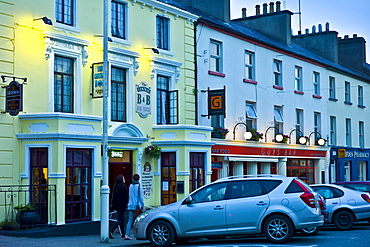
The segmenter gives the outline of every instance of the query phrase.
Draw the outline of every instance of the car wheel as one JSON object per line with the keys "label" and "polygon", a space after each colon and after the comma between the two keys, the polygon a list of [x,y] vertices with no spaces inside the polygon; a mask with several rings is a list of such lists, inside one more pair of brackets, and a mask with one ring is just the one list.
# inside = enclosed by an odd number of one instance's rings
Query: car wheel
{"label": "car wheel", "polygon": [[352,228],[354,224],[354,217],[350,212],[346,211],[340,211],[336,213],[333,218],[333,222],[338,229],[343,230],[347,230]]}
{"label": "car wheel", "polygon": [[305,236],[313,236],[317,235],[320,230],[320,227],[311,227],[309,228],[305,228],[300,230],[301,234]]}
{"label": "car wheel", "polygon": [[284,243],[288,241],[292,238],[294,232],[293,225],[289,219],[285,216],[281,215],[273,215],[268,218],[265,222],[264,227],[264,233],[269,241],[276,243]]}
{"label": "car wheel", "polygon": [[162,246],[171,246],[175,239],[175,232],[173,228],[168,222],[164,221],[157,221],[150,226],[148,233],[148,239],[154,247],[155,246],[159,247]]}

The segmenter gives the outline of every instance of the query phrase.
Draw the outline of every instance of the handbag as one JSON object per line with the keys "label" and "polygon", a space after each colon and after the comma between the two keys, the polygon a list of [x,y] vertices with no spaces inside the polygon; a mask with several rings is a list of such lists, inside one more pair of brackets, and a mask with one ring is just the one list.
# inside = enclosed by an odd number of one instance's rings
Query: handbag
{"label": "handbag", "polygon": [[[134,213],[134,218],[135,218],[141,214],[142,213],[143,213],[142,207],[141,209],[138,204],[137,206],[136,204],[136,207]],[[140,197],[140,185],[139,183],[138,194],[138,200]]]}

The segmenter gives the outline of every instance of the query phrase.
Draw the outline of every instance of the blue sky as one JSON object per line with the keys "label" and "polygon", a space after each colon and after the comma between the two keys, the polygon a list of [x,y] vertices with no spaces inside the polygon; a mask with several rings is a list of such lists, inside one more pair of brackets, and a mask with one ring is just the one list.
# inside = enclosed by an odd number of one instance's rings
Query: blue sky
{"label": "blue sky", "polygon": [[[325,27],[325,23],[329,22],[331,31],[338,31],[338,37],[343,37],[348,34],[351,38],[355,33],[360,37],[364,37],[366,41],[367,63],[370,63],[370,0],[301,0],[301,11],[302,33],[304,33],[306,28],[309,28],[310,32],[312,32],[312,26],[315,25],[318,31],[317,24],[322,24],[324,30]],[[272,2],[273,1],[243,0],[231,0],[231,18],[241,18],[241,9],[246,6],[247,10],[247,16],[251,16],[255,15],[255,5]],[[281,0],[281,6],[295,13],[299,12],[299,0]],[[292,22],[293,34],[297,35],[299,28],[299,14],[294,14],[292,17]]]}

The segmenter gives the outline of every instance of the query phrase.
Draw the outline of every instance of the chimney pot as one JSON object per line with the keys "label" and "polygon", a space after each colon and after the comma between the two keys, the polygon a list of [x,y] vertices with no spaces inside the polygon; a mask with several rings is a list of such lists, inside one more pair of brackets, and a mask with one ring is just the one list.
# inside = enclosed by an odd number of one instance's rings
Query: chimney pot
{"label": "chimney pot", "polygon": [[353,34],[353,38],[357,38],[358,37],[357,34]]}
{"label": "chimney pot", "polygon": [[269,13],[273,13],[274,11],[274,2],[270,2],[269,5],[270,9],[269,7]]}
{"label": "chimney pot", "polygon": [[255,6],[256,10],[256,15],[260,15],[260,5],[257,5]]}
{"label": "chimney pot", "polygon": [[276,3],[276,12],[282,11],[281,10],[281,3],[282,2],[278,1]]}
{"label": "chimney pot", "polygon": [[344,38],[345,39],[349,39],[349,35],[345,35]]}
{"label": "chimney pot", "polygon": [[329,31],[329,22],[326,22],[325,26],[325,30],[328,31]]}
{"label": "chimney pot", "polygon": [[309,34],[309,29],[307,27],[305,30],[305,34]]}
{"label": "chimney pot", "polygon": [[312,33],[316,33],[316,26],[314,24],[312,27]]}
{"label": "chimney pot", "polygon": [[321,34],[322,30],[322,25],[320,24],[318,24],[318,30]]}
{"label": "chimney pot", "polygon": [[246,8],[242,8],[242,18],[246,18],[247,16],[247,9]]}
{"label": "chimney pot", "polygon": [[263,5],[263,14],[267,14],[267,9],[268,5],[269,4],[265,3]]}

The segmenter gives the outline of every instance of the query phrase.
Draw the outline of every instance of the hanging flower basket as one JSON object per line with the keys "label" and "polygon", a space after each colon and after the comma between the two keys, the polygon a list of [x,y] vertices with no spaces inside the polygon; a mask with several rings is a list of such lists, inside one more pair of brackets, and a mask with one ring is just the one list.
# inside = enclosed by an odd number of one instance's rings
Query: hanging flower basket
{"label": "hanging flower basket", "polygon": [[161,148],[155,145],[148,145],[150,146],[145,147],[145,153],[148,157],[152,158],[157,159],[161,156]]}

